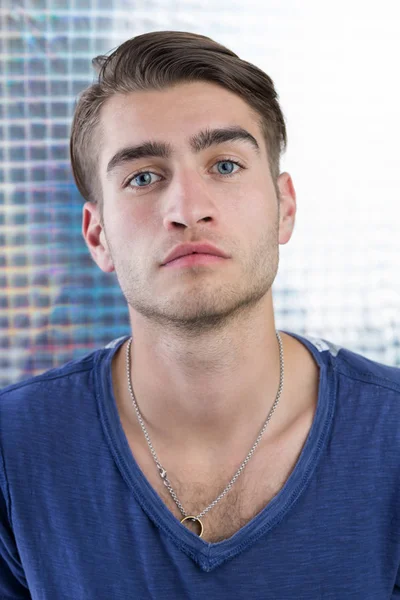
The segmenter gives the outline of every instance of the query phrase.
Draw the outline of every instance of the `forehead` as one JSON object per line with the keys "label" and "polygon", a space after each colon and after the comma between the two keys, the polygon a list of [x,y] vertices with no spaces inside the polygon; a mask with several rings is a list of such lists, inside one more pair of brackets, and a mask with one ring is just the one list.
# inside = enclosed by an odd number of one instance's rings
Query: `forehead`
{"label": "forehead", "polygon": [[262,138],[259,115],[238,95],[216,84],[198,81],[180,84],[161,90],[153,90],[133,92],[126,94],[117,94],[109,99],[102,108],[100,119],[100,126],[103,149],[107,155],[122,145],[136,143],[149,139],[164,140],[174,147],[188,142],[189,138],[199,130],[235,126],[241,126],[249,131],[262,143]]}

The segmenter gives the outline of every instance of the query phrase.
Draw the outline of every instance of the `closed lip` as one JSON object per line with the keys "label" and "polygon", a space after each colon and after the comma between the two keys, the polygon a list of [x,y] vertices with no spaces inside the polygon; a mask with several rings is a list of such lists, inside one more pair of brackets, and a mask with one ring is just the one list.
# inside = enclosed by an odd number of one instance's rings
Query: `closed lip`
{"label": "closed lip", "polygon": [[224,258],[228,258],[230,257],[218,248],[208,243],[187,243],[185,244],[181,244],[174,248],[166,257],[162,263],[164,265],[180,257],[195,253],[209,254],[217,256]]}

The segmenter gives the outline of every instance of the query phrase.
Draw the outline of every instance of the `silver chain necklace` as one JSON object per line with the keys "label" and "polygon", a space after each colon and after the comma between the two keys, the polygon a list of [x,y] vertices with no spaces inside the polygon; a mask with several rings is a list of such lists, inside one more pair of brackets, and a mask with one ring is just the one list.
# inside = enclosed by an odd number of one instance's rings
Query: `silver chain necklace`
{"label": "silver chain necklace", "polygon": [[198,524],[199,528],[199,537],[202,537],[204,529],[201,519],[228,493],[238,478],[241,474],[254,453],[278,404],[282,392],[284,375],[284,365],[282,340],[278,331],[275,332],[279,343],[280,369],[280,378],[278,390],[276,398],[268,415],[254,443],[246,457],[228,484],[215,500],[208,505],[205,509],[196,516],[187,513],[178,498],[168,478],[167,473],[161,464],[154,449],[134,395],[131,381],[130,366],[130,351],[132,340],[132,336],[129,340],[126,350],[126,365],[128,386],[134,408],[140,425],[149,448],[158,470],[160,477],[183,516],[180,522],[184,524],[187,520]]}

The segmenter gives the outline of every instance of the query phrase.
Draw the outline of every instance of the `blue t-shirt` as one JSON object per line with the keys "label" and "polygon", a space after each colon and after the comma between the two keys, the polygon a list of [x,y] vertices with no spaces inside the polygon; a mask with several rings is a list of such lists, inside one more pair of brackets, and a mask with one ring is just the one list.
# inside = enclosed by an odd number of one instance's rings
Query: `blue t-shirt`
{"label": "blue t-shirt", "polygon": [[123,431],[112,390],[111,359],[125,337],[81,359],[4,390],[0,396],[0,600],[117,600],[140,599],[165,600],[190,599],[349,600],[388,600],[400,597],[400,370],[373,361],[327,342],[293,335],[309,348],[320,368],[319,398],[313,424],[296,466],[282,489],[257,516],[229,539],[209,544],[190,531],[170,512],[139,469]]}

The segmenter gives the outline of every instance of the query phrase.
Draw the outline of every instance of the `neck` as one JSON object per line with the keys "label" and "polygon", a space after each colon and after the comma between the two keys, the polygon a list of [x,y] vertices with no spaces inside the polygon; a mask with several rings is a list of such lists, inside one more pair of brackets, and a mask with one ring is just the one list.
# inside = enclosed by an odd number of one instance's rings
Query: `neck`
{"label": "neck", "polygon": [[[177,444],[177,437],[182,447],[190,451],[190,447],[197,449],[229,443],[235,436],[247,441],[252,438],[264,421],[275,400],[279,385],[280,370],[279,349],[271,304],[261,306],[245,319],[228,328],[210,331],[194,336],[172,331],[161,331],[136,315],[132,316],[133,338],[130,357],[131,380],[135,397],[149,432],[163,445]],[[118,378],[118,392],[120,408],[133,427],[138,428],[137,420],[127,388],[125,344],[119,356]],[[287,412],[283,409],[280,417],[274,416],[268,429],[273,432]],[[284,351],[288,341],[286,336],[282,335]],[[285,383],[281,402],[285,392]]]}

